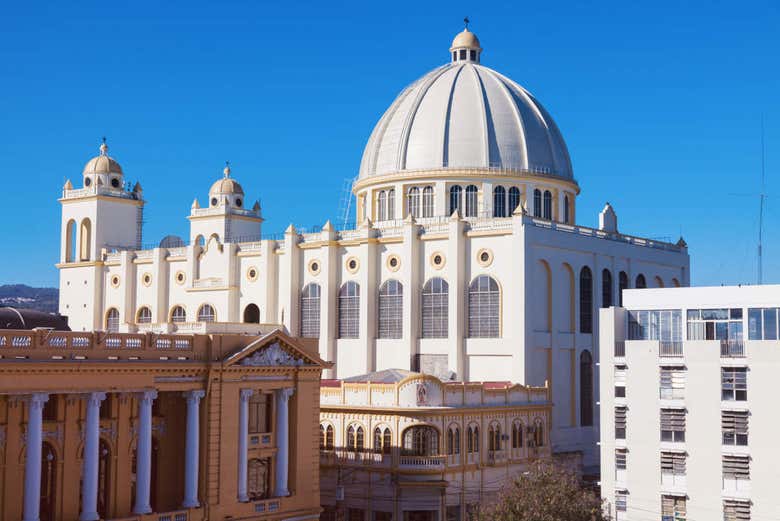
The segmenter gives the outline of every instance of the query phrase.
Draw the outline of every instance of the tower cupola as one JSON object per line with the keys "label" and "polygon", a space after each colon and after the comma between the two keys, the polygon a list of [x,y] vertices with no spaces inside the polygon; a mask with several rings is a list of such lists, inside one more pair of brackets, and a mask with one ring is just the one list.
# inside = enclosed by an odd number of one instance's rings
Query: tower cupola
{"label": "tower cupola", "polygon": [[463,31],[457,34],[453,40],[450,50],[451,56],[452,63],[461,62],[466,62],[479,63],[482,50],[478,37],[468,29],[468,17],[463,21],[467,24]]}
{"label": "tower cupola", "polygon": [[85,188],[90,188],[94,186],[103,186],[118,190],[122,189],[123,181],[123,172],[121,166],[117,161],[108,155],[108,146],[104,137],[102,143],[99,148],[100,152],[99,155],[94,157],[87,162],[82,172],[84,185]]}

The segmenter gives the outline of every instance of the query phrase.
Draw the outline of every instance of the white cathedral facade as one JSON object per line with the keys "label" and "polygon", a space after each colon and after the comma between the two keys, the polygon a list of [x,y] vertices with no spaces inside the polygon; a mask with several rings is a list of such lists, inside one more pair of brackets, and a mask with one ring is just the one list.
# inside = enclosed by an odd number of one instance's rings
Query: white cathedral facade
{"label": "white cathedral facade", "polygon": [[465,30],[453,40],[447,64],[436,68],[403,90],[378,122],[367,143],[354,189],[357,226],[340,232],[328,222],[316,233],[300,233],[291,225],[280,239],[262,239],[260,206],[247,204],[243,189],[228,168],[209,190],[207,199],[191,204],[189,240],[179,245],[166,240],[157,248],[141,249],[144,196],[140,185],[127,189],[119,163],[109,156],[105,143],[99,155],[86,164],[77,189],[68,181],[63,189],[60,273],[60,312],[68,316],[72,329],[132,332],[252,332],[258,323],[281,324],[295,336],[317,339],[321,357],[336,364],[326,377],[343,378],[391,368],[429,372],[446,380],[508,382],[553,388],[553,451],[583,451],[591,464],[597,462],[598,309],[619,302],[622,288],[689,285],[689,258],[684,241],[673,244],[620,233],[613,208],[606,204],[596,229],[576,224],[579,189],[563,137],[548,112],[520,84],[481,64],[482,47],[473,32]]}

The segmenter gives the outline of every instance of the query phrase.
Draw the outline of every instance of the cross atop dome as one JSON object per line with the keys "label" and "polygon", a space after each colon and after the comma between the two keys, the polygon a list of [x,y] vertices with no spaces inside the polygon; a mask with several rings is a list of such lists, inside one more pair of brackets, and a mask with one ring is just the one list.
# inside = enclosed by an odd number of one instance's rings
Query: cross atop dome
{"label": "cross atop dome", "polygon": [[100,150],[100,155],[105,156],[107,155],[108,147],[105,136],[103,136],[102,139],[102,143],[99,148]]}
{"label": "cross atop dome", "polygon": [[225,168],[223,169],[224,177],[225,178],[231,177],[230,176],[231,171],[230,166],[230,162],[231,161],[227,160],[225,162]]}
{"label": "cross atop dome", "polygon": [[451,54],[451,59],[453,63],[460,62],[466,62],[479,63],[482,49],[479,40],[476,35],[468,29],[470,21],[468,17],[464,17],[464,21],[465,27],[463,31],[457,34],[453,40],[450,50]]}

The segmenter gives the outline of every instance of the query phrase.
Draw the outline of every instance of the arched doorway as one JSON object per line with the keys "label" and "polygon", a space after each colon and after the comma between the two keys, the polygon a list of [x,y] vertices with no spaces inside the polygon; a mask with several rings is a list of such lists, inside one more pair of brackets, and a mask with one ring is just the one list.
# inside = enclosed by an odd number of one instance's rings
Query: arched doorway
{"label": "arched doorway", "polygon": [[99,459],[98,482],[97,510],[102,520],[109,517],[110,480],[111,466],[111,452],[109,444],[105,440],[101,439],[99,445]]}
{"label": "arched doorway", "polygon": [[260,311],[257,305],[252,303],[246,306],[244,310],[243,323],[260,323]]}
{"label": "arched doorway", "polygon": [[56,477],[57,461],[56,454],[52,445],[47,442],[42,442],[42,448],[40,500],[39,506],[40,510],[40,521],[54,521],[55,517],[56,499]]}

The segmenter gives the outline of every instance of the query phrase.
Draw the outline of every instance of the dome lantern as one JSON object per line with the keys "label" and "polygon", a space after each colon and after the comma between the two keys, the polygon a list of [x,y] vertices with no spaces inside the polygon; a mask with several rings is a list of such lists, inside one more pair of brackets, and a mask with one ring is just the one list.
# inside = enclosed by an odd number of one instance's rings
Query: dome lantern
{"label": "dome lantern", "polygon": [[466,26],[463,31],[457,34],[453,40],[450,49],[452,63],[461,62],[465,62],[480,63],[480,57],[482,49],[478,37],[468,29],[469,20],[465,17],[464,22]]}
{"label": "dome lantern", "polygon": [[104,137],[99,148],[100,153],[86,163],[82,173],[85,187],[90,187],[94,185],[105,185],[109,186],[113,189],[121,189],[123,182],[123,170],[117,161],[108,155],[108,146]]}

